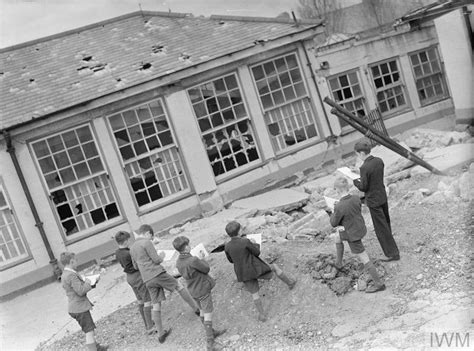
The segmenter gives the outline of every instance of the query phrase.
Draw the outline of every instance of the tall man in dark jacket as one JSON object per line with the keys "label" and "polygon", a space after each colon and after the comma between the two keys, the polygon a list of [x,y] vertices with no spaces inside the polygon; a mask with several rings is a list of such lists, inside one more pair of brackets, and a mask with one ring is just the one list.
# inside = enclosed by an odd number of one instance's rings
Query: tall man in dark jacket
{"label": "tall man in dark jacket", "polygon": [[400,259],[398,247],[392,235],[387,196],[383,182],[384,174],[384,164],[382,159],[370,155],[371,147],[370,143],[366,140],[361,140],[355,144],[354,149],[357,155],[363,162],[360,168],[360,179],[355,179],[353,182],[357,188],[365,193],[365,200],[366,204],[369,208],[374,227],[375,233],[384,253],[387,258],[383,261],[396,261]]}

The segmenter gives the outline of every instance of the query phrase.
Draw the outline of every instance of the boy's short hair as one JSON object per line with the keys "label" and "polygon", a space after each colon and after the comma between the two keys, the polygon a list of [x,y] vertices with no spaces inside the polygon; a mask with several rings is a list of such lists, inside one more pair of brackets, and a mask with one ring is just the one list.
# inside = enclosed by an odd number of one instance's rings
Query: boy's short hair
{"label": "boy's short hair", "polygon": [[334,188],[337,190],[348,190],[350,186],[349,187],[349,183],[346,177],[340,176],[339,176],[335,179],[334,184]]}
{"label": "boy's short hair", "polygon": [[60,254],[60,263],[64,266],[68,265],[75,256],[75,254],[71,252],[64,252]]}
{"label": "boy's short hair", "polygon": [[128,232],[124,231],[120,231],[115,234],[115,239],[117,243],[117,244],[122,245],[129,239],[130,239],[131,236]]}
{"label": "boy's short hair", "polygon": [[175,238],[172,243],[174,248],[179,252],[181,252],[184,250],[185,246],[189,244],[190,240],[185,236],[179,236]]}
{"label": "boy's short hair", "polygon": [[226,232],[230,237],[234,237],[237,236],[241,227],[240,223],[236,221],[232,221],[228,223],[225,228]]}
{"label": "boy's short hair", "polygon": [[140,226],[136,232],[137,235],[143,235],[147,233],[147,232],[151,234],[153,236],[154,233],[152,228],[151,226],[147,224],[144,224]]}
{"label": "boy's short hair", "polygon": [[354,150],[357,152],[365,152],[363,153],[369,154],[371,150],[371,146],[370,141],[366,140],[368,139],[364,139],[359,141],[354,145]]}

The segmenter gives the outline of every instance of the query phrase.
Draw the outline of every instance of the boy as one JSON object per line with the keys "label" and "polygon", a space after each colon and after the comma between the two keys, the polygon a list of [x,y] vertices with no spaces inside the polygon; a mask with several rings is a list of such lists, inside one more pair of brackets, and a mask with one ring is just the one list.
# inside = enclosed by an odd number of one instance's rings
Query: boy
{"label": "boy", "polygon": [[184,236],[178,236],[173,241],[173,247],[180,253],[175,266],[187,284],[187,288],[190,294],[194,299],[199,307],[201,321],[204,325],[206,334],[207,347],[207,351],[220,349],[220,345],[214,342],[215,338],[223,334],[227,330],[214,330],[212,326],[212,320],[213,304],[211,291],[215,285],[215,280],[209,275],[210,267],[208,263],[202,259],[191,255],[190,252],[191,248],[189,244],[189,239]]}
{"label": "boy", "polygon": [[171,332],[171,329],[164,330],[162,325],[161,314],[161,302],[165,300],[164,288],[171,292],[177,290],[184,301],[188,303],[196,312],[199,309],[187,290],[183,287],[179,281],[172,276],[168,274],[161,264],[163,262],[164,254],[158,255],[151,241],[154,234],[151,226],[145,224],[140,227],[135,234],[137,238],[130,248],[130,252],[132,259],[133,266],[140,271],[142,279],[149,291],[152,303],[152,312],[151,310],[152,319],[159,334],[159,342],[163,343]]}
{"label": "boy", "polygon": [[241,225],[236,221],[230,221],[225,228],[227,234],[232,238],[229,242],[225,244],[225,253],[230,263],[233,263],[235,272],[237,277],[237,281],[242,282],[247,290],[252,294],[252,298],[257,309],[258,313],[258,320],[264,322],[268,319],[264,312],[262,302],[259,295],[259,288],[258,279],[271,279],[274,271],[278,278],[288,285],[290,290],[294,288],[297,280],[289,278],[276,264],[269,265],[259,258],[260,252],[260,246],[246,238],[240,236],[241,232]]}
{"label": "boy", "polygon": [[87,296],[87,292],[96,287],[93,285],[92,287],[88,279],[83,280],[81,276],[76,272],[77,264],[75,254],[70,252],[63,252],[60,256],[60,262],[64,267],[61,279],[62,285],[66,292],[68,299],[68,314],[77,321],[85,335],[87,349],[96,351],[107,350],[108,346],[102,346],[96,343],[94,331],[96,327],[90,312],[93,306]]}
{"label": "boy", "polygon": [[353,180],[353,184],[361,191],[365,192],[365,201],[369,209],[377,238],[387,259],[382,260],[386,262],[391,261],[397,261],[400,259],[398,247],[393,237],[391,228],[387,196],[383,182],[384,174],[384,163],[380,158],[370,155],[371,146],[368,140],[361,140],[355,144],[354,149],[358,157],[363,163],[360,169],[360,179]]}
{"label": "boy", "polygon": [[131,237],[129,233],[124,231],[120,231],[116,233],[115,238],[119,248],[115,253],[116,258],[123,268],[124,273],[126,273],[126,278],[128,283],[131,287],[137,299],[139,312],[144,322],[147,334],[152,334],[157,331],[153,327],[153,322],[151,316],[151,299],[148,291],[142,279],[139,271],[133,265],[129,247],[131,242]]}
{"label": "boy", "polygon": [[339,270],[343,266],[342,261],[344,250],[343,241],[347,241],[352,253],[357,256],[360,261],[364,264],[364,267],[372,277],[373,284],[366,289],[366,293],[376,293],[374,292],[385,290],[385,286],[381,280],[373,264],[367,254],[361,240],[365,235],[367,231],[364,220],[361,213],[361,203],[360,198],[356,195],[349,194],[349,184],[346,178],[342,177],[337,177],[333,186],[337,192],[340,199],[334,206],[334,212],[330,216],[330,222],[333,227],[343,226],[344,230],[338,231],[335,237],[336,253],[336,260],[335,267]]}

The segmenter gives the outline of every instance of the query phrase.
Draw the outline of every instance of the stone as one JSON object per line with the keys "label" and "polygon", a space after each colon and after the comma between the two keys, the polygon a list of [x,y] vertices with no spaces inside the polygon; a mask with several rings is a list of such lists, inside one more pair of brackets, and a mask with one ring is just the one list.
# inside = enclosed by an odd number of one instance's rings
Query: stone
{"label": "stone", "polygon": [[278,190],[269,191],[259,195],[238,200],[233,203],[231,207],[236,208],[255,208],[261,211],[281,211],[286,212],[303,207],[309,200],[310,194],[304,193],[290,189],[276,189]]}
{"label": "stone", "polygon": [[444,192],[438,191],[437,191],[430,196],[423,199],[422,199],[421,203],[430,204],[441,203],[445,203],[446,201],[446,197],[444,196]]}
{"label": "stone", "polygon": [[416,276],[416,280],[420,280],[423,279],[423,274],[419,273],[421,274],[419,274]]}
{"label": "stone", "polygon": [[169,234],[174,236],[175,235],[176,235],[184,231],[185,230],[181,227],[177,227],[173,228],[169,230]]}
{"label": "stone", "polygon": [[385,177],[385,183],[390,185],[399,181],[410,177],[411,175],[411,171],[410,169],[406,169],[395,173],[393,173]]}
{"label": "stone", "polygon": [[254,217],[241,220],[240,223],[242,227],[242,233],[245,234],[255,233],[259,228],[267,224],[265,217],[266,216],[257,216],[259,217]]}
{"label": "stone", "polygon": [[471,180],[473,176],[470,172],[464,172],[459,179],[459,194],[461,199],[465,201],[470,201],[474,200],[474,187]]}

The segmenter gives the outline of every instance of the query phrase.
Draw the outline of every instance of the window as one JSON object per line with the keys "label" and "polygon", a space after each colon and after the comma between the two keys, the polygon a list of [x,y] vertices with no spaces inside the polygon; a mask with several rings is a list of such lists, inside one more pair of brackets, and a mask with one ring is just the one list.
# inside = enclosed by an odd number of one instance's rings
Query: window
{"label": "window", "polygon": [[309,139],[314,138],[318,135],[314,119],[314,115],[306,89],[303,81],[303,77],[295,54],[290,54],[252,67],[252,72],[254,81],[257,88],[264,114],[265,122],[267,126],[274,149],[277,153],[291,146],[305,141]]}
{"label": "window", "polygon": [[200,85],[187,91],[194,111],[213,172],[216,177],[222,175],[259,159],[259,156],[250,119],[243,101],[241,91],[235,73]]}
{"label": "window", "polygon": [[415,53],[409,55],[416,84],[418,94],[421,104],[424,105],[443,99],[448,95],[445,81],[442,70],[439,56],[436,47],[432,47],[425,50]]}
{"label": "window", "polygon": [[[358,116],[366,116],[366,112],[364,104],[364,97],[358,77],[357,73],[354,71],[329,78],[329,84],[334,100],[352,113]],[[344,120],[339,119],[339,122],[342,128],[349,126]]]}
{"label": "window", "polygon": [[67,236],[77,233],[120,216],[115,195],[112,189],[109,177],[104,167],[91,131],[90,127],[86,125],[54,135],[31,144],[46,185],[49,190],[49,195],[55,207],[57,216],[62,225],[64,232]]}
{"label": "window", "polygon": [[20,260],[29,256],[26,246],[26,242],[20,232],[17,220],[13,213],[12,207],[9,203],[5,190],[0,181],[0,267],[2,267]]}
{"label": "window", "polygon": [[108,118],[118,148],[120,152],[131,187],[134,193],[136,202],[139,207],[152,203],[171,196],[189,191],[189,186],[178,149],[175,143],[164,108],[160,100],[156,100],[114,115]]}
{"label": "window", "polygon": [[389,61],[370,66],[373,81],[376,91],[376,96],[381,112],[384,113],[398,110],[407,106],[403,84],[397,61],[394,59]]}

